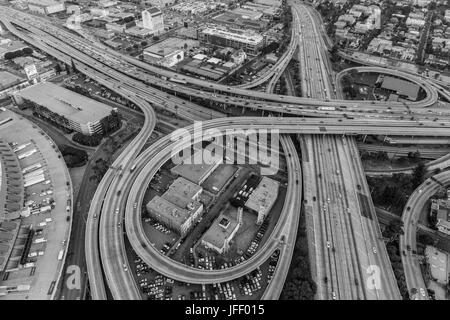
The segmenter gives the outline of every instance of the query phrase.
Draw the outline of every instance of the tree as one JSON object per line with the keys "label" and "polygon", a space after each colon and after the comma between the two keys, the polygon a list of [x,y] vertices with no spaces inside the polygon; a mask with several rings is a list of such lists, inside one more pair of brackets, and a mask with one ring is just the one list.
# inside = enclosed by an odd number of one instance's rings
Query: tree
{"label": "tree", "polygon": [[421,162],[414,168],[412,176],[412,185],[413,189],[415,189],[424,181],[425,173],[426,175],[426,170],[425,166],[423,162]]}
{"label": "tree", "polygon": [[62,69],[59,63],[57,63],[54,68],[54,69],[56,73],[56,74],[60,74],[62,70]]}
{"label": "tree", "polygon": [[425,245],[432,245],[434,244],[434,240],[433,239],[430,235],[426,234],[419,234],[418,239],[419,242]]}
{"label": "tree", "polygon": [[71,59],[71,64],[72,72],[75,73],[77,72],[77,69],[73,59]]}
{"label": "tree", "polygon": [[85,135],[81,133],[77,133],[73,135],[72,140],[83,145],[90,146],[97,146],[101,143],[102,139],[102,136],[98,134],[90,135],[92,136]]}
{"label": "tree", "polygon": [[23,55],[31,55],[33,53],[33,49],[32,49],[28,47],[27,47],[23,49],[22,50]]}

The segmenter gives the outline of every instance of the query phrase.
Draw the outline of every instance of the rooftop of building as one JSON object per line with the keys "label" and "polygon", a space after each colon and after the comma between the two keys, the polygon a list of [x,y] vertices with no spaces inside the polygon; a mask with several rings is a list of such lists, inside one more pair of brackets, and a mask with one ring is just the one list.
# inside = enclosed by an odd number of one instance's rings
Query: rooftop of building
{"label": "rooftop of building", "polygon": [[80,123],[91,123],[96,122],[111,114],[112,108],[109,106],[54,84],[50,82],[42,82],[19,91],[17,94],[27,100],[29,100],[48,109],[52,112],[59,114],[70,120]]}
{"label": "rooftop of building", "polygon": [[191,201],[190,203],[192,204],[189,209],[185,208],[182,208],[168,200],[164,198],[159,196],[155,196],[151,201],[147,203],[147,210],[153,210],[156,214],[166,218],[170,220],[177,225],[181,225],[190,217],[193,212],[197,211],[202,204],[197,201]]}
{"label": "rooftop of building", "polygon": [[194,183],[198,183],[211,173],[213,168],[216,167],[219,161],[212,164],[180,164],[175,167],[171,169],[171,172],[179,175]]}
{"label": "rooftop of building", "polygon": [[221,214],[214,221],[208,230],[203,234],[202,240],[218,248],[223,248],[225,242],[235,230],[238,226],[238,222],[237,219]]}
{"label": "rooftop of building", "polygon": [[11,42],[1,45],[0,46],[0,55],[2,55],[7,52],[12,52],[28,47],[28,45],[20,41],[11,41]]}
{"label": "rooftop of building", "polygon": [[27,2],[33,4],[43,6],[45,6],[58,5],[63,3],[58,1],[52,0],[27,0]]}
{"label": "rooftop of building", "polygon": [[170,185],[168,190],[170,190],[175,193],[180,195],[185,198],[190,199],[192,199],[201,192],[202,192],[203,188],[200,186],[182,177],[179,177]]}
{"label": "rooftop of building", "polygon": [[23,82],[27,80],[23,78],[6,71],[0,71],[0,91],[6,89],[15,85]]}
{"label": "rooftop of building", "polygon": [[450,222],[450,200],[448,199],[433,199],[432,202],[436,207],[437,217],[436,215],[437,220],[445,221],[446,222]]}
{"label": "rooftop of building", "polygon": [[396,78],[388,76],[385,76],[382,84],[382,88],[396,91],[399,95],[403,95],[408,97],[409,99],[413,101],[417,100],[418,94],[420,89],[419,85],[416,84],[409,81]]}
{"label": "rooftop of building", "polygon": [[249,30],[239,30],[216,26],[211,26],[202,30],[202,33],[207,34],[224,37],[228,39],[236,40],[247,43],[252,44],[257,44],[263,41],[264,37],[260,34],[253,32]]}
{"label": "rooftop of building", "polygon": [[257,187],[253,190],[245,204],[246,207],[250,209],[258,212],[262,210],[267,212],[272,207],[278,196],[279,182],[264,176],[261,180]]}
{"label": "rooftop of building", "polygon": [[162,14],[161,10],[156,7],[152,7],[154,6],[150,7],[143,11],[148,11],[151,15],[155,15]]}
{"label": "rooftop of building", "polygon": [[164,57],[173,53],[179,50],[184,50],[184,45],[187,44],[187,46],[193,46],[198,42],[195,40],[184,39],[173,37],[171,37],[164,40],[154,44],[144,49],[144,53],[147,53],[157,55]]}

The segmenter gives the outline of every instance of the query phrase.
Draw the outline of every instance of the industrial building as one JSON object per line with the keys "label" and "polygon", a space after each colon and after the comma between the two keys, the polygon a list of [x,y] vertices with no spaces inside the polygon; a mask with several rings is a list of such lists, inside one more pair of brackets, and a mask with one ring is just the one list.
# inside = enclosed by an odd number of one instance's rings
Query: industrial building
{"label": "industrial building", "polygon": [[142,3],[140,4],[153,6],[159,8],[167,7],[172,5],[175,4],[175,0],[144,0],[140,2]]}
{"label": "industrial building", "polygon": [[413,101],[416,101],[418,97],[420,87],[416,84],[409,81],[387,76],[385,76],[382,83],[381,88],[391,91],[399,96],[399,97]]}
{"label": "industrial building", "polygon": [[18,76],[6,71],[0,71],[0,99],[7,97],[8,93],[19,89],[28,85],[29,84],[27,79]]}
{"label": "industrial building", "polygon": [[52,0],[29,0],[27,1],[28,7],[28,9],[33,12],[45,15],[47,15],[59,12],[65,11],[65,7],[64,2],[60,2]]}
{"label": "industrial building", "polygon": [[200,218],[203,211],[203,205],[197,200],[202,191],[201,187],[190,182],[183,178],[179,178],[174,181],[167,191],[161,196],[156,196],[146,205],[147,211],[153,219],[154,219],[180,234],[182,237],[186,235],[196,221]]}
{"label": "industrial building", "polygon": [[198,31],[198,38],[202,43],[214,45],[222,47],[232,47],[238,49],[243,49],[247,53],[255,56],[264,45],[264,38],[261,34],[247,30],[236,30],[229,28],[221,27],[215,26],[217,27],[208,27]]}
{"label": "industrial building", "polygon": [[34,85],[13,93],[14,100],[19,106],[32,107],[34,112],[40,116],[49,120],[65,128],[79,132],[87,135],[91,135],[96,133],[103,134],[113,131],[120,127],[120,120],[117,109],[56,85],[50,82],[45,82]]}
{"label": "industrial building", "polygon": [[279,182],[264,176],[261,180],[256,189],[252,191],[245,203],[245,207],[258,215],[257,220],[257,224],[261,224],[269,213],[273,206],[278,196]]}
{"label": "industrial building", "polygon": [[[183,164],[180,164],[171,169],[171,173],[179,175],[192,182],[198,185],[202,184],[210,175],[223,161],[219,160],[213,161],[213,164],[189,164],[195,162],[190,160],[188,164],[187,159],[186,159]],[[199,150],[191,157],[194,159],[201,158],[202,155],[198,155],[197,153],[202,153],[204,150]]]}
{"label": "industrial building", "polygon": [[171,37],[164,40],[146,48],[143,50],[144,60],[152,64],[159,65],[165,67],[171,67],[175,65],[184,59],[184,53],[185,47],[188,48],[198,45],[198,41],[186,39],[175,38]]}
{"label": "industrial building", "polygon": [[239,229],[240,225],[239,221],[242,221],[242,210],[240,210],[238,214],[238,219],[233,219],[232,217],[226,216],[223,214],[219,215],[214,221],[208,230],[204,234],[201,239],[201,244],[208,248],[213,250],[220,254],[224,254],[229,250],[230,244]]}

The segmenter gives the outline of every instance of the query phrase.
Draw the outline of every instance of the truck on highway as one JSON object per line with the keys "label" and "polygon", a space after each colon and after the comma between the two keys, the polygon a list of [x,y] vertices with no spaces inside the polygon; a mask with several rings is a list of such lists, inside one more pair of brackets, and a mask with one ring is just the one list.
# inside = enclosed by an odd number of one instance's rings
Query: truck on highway
{"label": "truck on highway", "polygon": [[64,253],[64,249],[61,249],[58,254],[58,261],[61,261],[63,257]]}
{"label": "truck on highway", "polygon": [[336,109],[335,107],[324,106],[316,108],[320,111],[335,111]]}

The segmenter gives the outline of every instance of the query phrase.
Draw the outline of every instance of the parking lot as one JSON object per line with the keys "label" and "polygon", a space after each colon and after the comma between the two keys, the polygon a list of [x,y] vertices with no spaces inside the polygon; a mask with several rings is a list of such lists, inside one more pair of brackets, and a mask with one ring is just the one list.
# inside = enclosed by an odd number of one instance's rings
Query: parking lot
{"label": "parking lot", "polygon": [[[0,120],[9,117],[14,118],[10,123],[0,126],[0,137],[9,143],[18,157],[24,180],[25,207],[21,215],[21,228],[13,251],[6,268],[11,271],[5,273],[3,279],[0,279],[0,285],[14,286],[20,284],[30,285],[30,291],[18,294],[5,295],[2,299],[49,299],[54,291],[54,287],[62,266],[62,259],[69,233],[71,220],[71,195],[70,177],[64,161],[57,148],[47,135],[35,125],[10,111],[0,111]],[[29,246],[25,256],[22,245],[26,243],[29,236]],[[24,254],[24,264],[19,263]]]}

